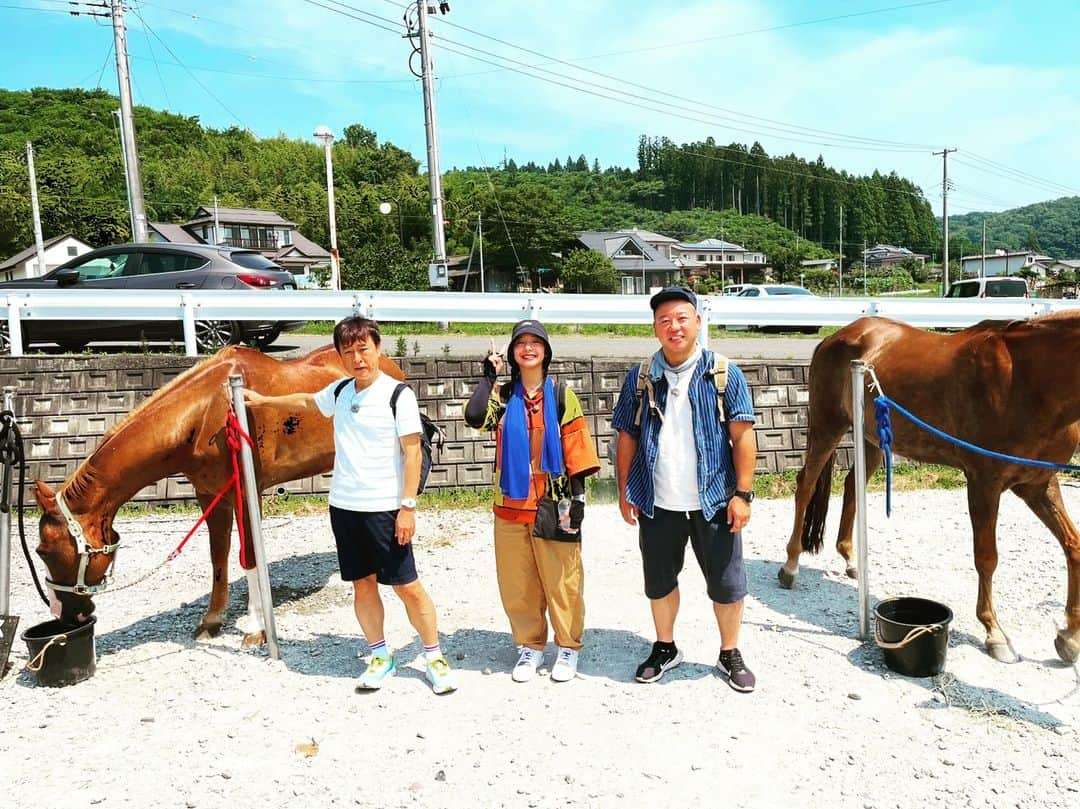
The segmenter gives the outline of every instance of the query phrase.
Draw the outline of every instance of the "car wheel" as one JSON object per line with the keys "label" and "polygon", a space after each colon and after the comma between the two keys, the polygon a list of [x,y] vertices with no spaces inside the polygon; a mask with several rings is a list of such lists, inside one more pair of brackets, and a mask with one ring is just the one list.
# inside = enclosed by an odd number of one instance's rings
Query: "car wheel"
{"label": "car wheel", "polygon": [[260,350],[264,350],[274,343],[279,337],[281,333],[280,328],[275,328],[270,331],[245,338],[245,342],[249,345]]}
{"label": "car wheel", "polygon": [[66,352],[71,353],[80,353],[85,349],[89,341],[80,339],[67,339],[63,340],[57,340],[56,342],[59,347]]}
{"label": "car wheel", "polygon": [[242,331],[239,323],[235,321],[196,321],[195,326],[196,345],[200,352],[209,353],[215,352],[227,345],[236,344],[242,340]]}

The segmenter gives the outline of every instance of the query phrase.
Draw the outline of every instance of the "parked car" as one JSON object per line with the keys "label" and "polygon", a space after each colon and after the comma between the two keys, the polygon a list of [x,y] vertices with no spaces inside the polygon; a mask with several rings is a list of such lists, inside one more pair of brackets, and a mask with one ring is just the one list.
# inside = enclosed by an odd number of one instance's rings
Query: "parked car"
{"label": "parked car", "polygon": [[[95,250],[73,259],[41,277],[0,282],[0,291],[43,289],[99,290],[132,289],[226,290],[231,289],[296,290],[296,284],[292,274],[256,251],[225,246],[150,243],[116,245]],[[183,341],[183,323],[179,320],[155,321],[112,320],[104,318],[94,320],[22,320],[23,344],[55,343],[65,350],[80,351],[89,343],[103,341]],[[243,341],[260,348],[270,346],[282,332],[300,328],[305,321],[206,321],[196,321],[196,342],[201,353],[213,352],[225,345]],[[7,319],[0,321],[0,351],[10,352]]]}
{"label": "parked car", "polygon": [[[736,297],[740,299],[747,298],[772,297],[779,297],[790,301],[797,306],[800,299],[818,297],[804,287],[792,285],[778,284],[745,284]],[[809,334],[816,334],[820,326],[812,325],[796,325],[751,327],[728,326],[728,330],[739,330],[744,329],[766,333],[790,332],[794,331]]]}
{"label": "parked car", "polygon": [[959,280],[950,285],[946,298],[1028,298],[1030,295],[1027,283],[1023,278],[1006,276],[992,276],[988,277]]}
{"label": "parked car", "polygon": [[726,296],[732,296],[740,294],[749,285],[745,284],[731,284],[723,288],[722,294]]}

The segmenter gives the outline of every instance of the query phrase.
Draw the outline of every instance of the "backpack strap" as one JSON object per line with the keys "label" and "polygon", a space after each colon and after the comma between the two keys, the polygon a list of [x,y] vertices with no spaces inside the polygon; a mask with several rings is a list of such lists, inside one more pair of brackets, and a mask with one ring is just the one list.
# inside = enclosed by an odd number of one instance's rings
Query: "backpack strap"
{"label": "backpack strap", "polygon": [[334,389],[334,400],[336,401],[340,394],[351,381],[353,381],[352,377],[347,377],[339,382]]}
{"label": "backpack strap", "polygon": [[726,356],[715,353],[712,367],[707,373],[712,377],[714,385],[716,388],[718,414],[721,422],[727,421],[724,400],[727,385],[729,360]]}
{"label": "backpack strap", "polygon": [[396,404],[403,390],[409,388],[406,382],[399,382],[395,388],[390,398],[390,406],[393,414],[396,420]]}
{"label": "backpack strap", "polygon": [[635,427],[640,427],[647,395],[649,409],[656,414],[662,422],[664,416],[655,405],[655,394],[652,380],[650,374],[652,359],[648,358],[640,362],[637,370],[636,387],[637,408],[635,412],[634,423]]}

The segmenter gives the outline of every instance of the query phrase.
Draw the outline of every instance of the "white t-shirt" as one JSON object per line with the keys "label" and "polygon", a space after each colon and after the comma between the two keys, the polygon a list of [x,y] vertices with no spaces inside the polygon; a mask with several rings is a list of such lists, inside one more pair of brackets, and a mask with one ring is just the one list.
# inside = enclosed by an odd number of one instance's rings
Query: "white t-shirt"
{"label": "white t-shirt", "polygon": [[678,374],[667,370],[663,371],[669,386],[663,417],[659,432],[657,457],[653,474],[655,506],[670,511],[696,511],[702,509],[697,477],[697,453],[693,430],[692,411],[688,389],[691,378],[698,363],[696,358],[685,370]]}
{"label": "white t-shirt", "polygon": [[353,511],[369,512],[395,510],[399,508],[403,492],[403,455],[399,437],[420,433],[422,428],[417,400],[410,387],[403,390],[396,403],[396,422],[389,401],[399,381],[381,373],[365,390],[357,391],[354,384],[345,385],[335,402],[334,391],[341,381],[335,381],[315,394],[315,404],[323,415],[334,419],[335,460],[328,503],[336,507]]}

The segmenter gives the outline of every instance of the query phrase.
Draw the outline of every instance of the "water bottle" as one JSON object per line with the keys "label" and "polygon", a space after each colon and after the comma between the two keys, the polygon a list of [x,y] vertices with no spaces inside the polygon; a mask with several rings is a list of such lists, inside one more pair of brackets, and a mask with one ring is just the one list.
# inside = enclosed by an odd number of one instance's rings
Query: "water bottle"
{"label": "water bottle", "polygon": [[559,500],[558,505],[558,513],[559,517],[558,521],[559,529],[565,533],[571,532],[570,519],[571,500],[564,498]]}

